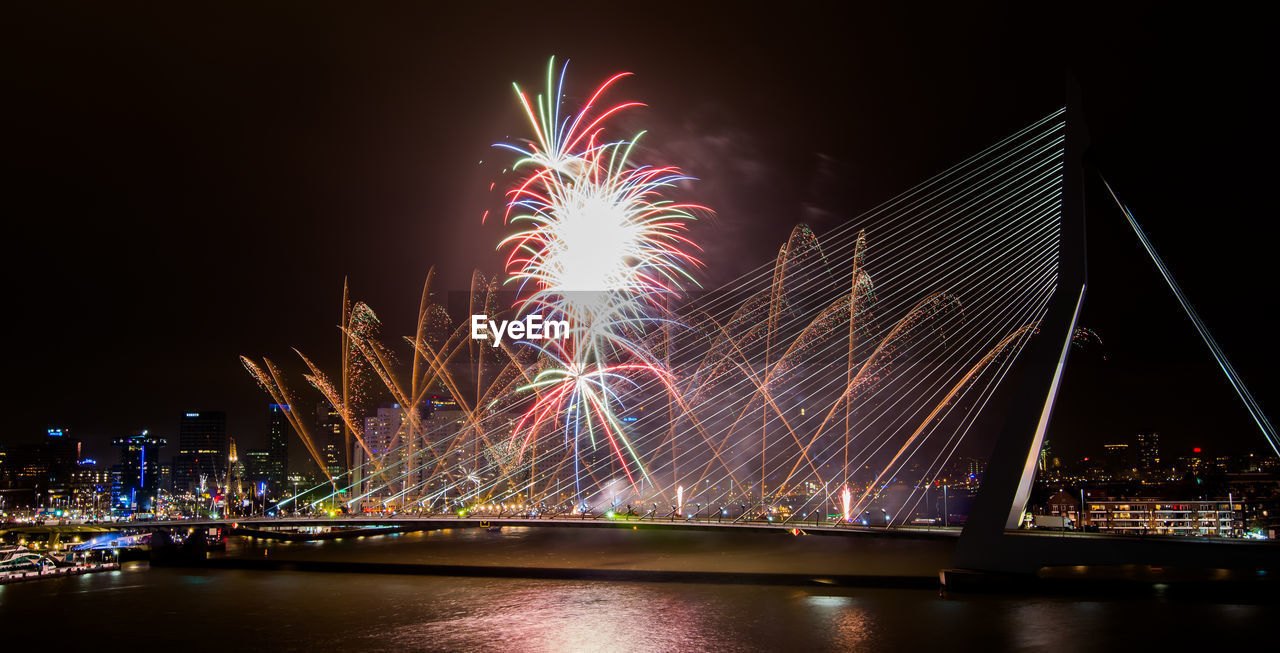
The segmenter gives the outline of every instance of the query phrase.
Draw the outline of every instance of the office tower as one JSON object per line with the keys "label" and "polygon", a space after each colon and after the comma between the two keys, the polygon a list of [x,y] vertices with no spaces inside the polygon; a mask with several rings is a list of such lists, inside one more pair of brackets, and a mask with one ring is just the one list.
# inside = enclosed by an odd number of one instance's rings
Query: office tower
{"label": "office tower", "polygon": [[270,451],[263,449],[258,450],[247,450],[241,458],[245,468],[245,480],[256,487],[264,483],[269,485],[272,481],[272,475],[273,469]]}
{"label": "office tower", "polygon": [[267,447],[269,472],[266,479],[273,493],[278,493],[285,487],[288,468],[288,436],[292,429],[288,420],[288,412],[292,408],[288,405],[269,404],[268,413],[268,430]]}
{"label": "office tower", "polygon": [[[433,396],[428,400],[422,430],[418,436],[422,441],[423,445],[414,457],[412,484],[419,488],[418,493],[429,496],[441,495],[447,501],[458,497],[474,487],[474,483],[466,480],[475,470],[471,449],[464,443],[455,441],[466,425],[465,413],[452,398]],[[435,457],[427,446],[428,444],[443,452],[444,458],[439,463],[434,462]],[[438,463],[449,470],[447,474],[434,474]],[[452,478],[453,486],[446,480]],[[433,479],[430,485],[426,485],[429,479]]]}
{"label": "office tower", "polygon": [[1130,476],[1130,471],[1133,467],[1130,458],[1129,445],[1124,443],[1115,443],[1113,444],[1104,444],[1103,459],[1102,463],[1107,474],[1111,479],[1122,479]]}
{"label": "office tower", "polygon": [[345,472],[346,462],[346,454],[342,451],[343,433],[343,425],[342,418],[336,410],[326,403],[319,401],[316,405],[315,417],[316,421],[315,440],[316,444],[320,449],[325,462],[326,469],[331,477],[337,477]]}
{"label": "office tower", "polygon": [[164,439],[151,436],[145,430],[138,434],[113,440],[113,444],[121,449],[119,487],[114,491],[115,501],[112,507],[114,511],[130,513],[135,512],[150,512],[154,510],[160,484],[160,472],[159,449],[167,443]]}
{"label": "office tower", "polygon": [[186,412],[180,420],[179,435],[179,451],[174,461],[173,478],[175,493],[193,491],[200,487],[202,478],[206,487],[211,490],[221,486],[225,481],[229,451],[226,427],[226,413],[218,411]]}
{"label": "office tower", "polygon": [[[374,415],[367,416],[364,421],[363,439],[370,452],[365,452],[362,446],[357,448],[356,459],[361,492],[377,498],[388,498],[399,493],[405,486],[405,465],[399,463],[406,458],[407,449],[397,437],[405,416],[404,411],[398,403],[388,403],[379,407]],[[370,505],[381,503],[371,500]]]}

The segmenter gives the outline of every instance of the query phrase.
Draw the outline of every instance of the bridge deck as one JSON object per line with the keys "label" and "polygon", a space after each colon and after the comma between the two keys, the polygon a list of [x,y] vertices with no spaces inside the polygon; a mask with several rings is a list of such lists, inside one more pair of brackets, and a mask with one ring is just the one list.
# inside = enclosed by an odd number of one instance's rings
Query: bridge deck
{"label": "bridge deck", "polygon": [[824,523],[816,526],[812,523],[755,521],[615,518],[593,517],[559,517],[553,518],[450,516],[416,517],[393,516],[389,517],[279,518],[249,518],[143,521],[116,524],[121,529],[171,529],[239,526],[263,529],[318,527],[344,528],[421,526],[425,529],[454,528],[472,528],[488,526],[622,528],[633,527],[702,530],[729,530],[786,533],[797,531],[807,534],[840,535],[892,535],[914,537],[959,537],[961,529],[957,527],[902,526],[878,527]]}

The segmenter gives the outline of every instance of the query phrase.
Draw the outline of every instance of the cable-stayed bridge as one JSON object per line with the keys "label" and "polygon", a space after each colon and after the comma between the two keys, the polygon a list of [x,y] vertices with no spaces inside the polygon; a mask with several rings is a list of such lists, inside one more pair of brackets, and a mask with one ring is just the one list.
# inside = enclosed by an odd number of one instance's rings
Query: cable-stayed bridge
{"label": "cable-stayed bridge", "polygon": [[[1183,544],[1088,537],[1039,540],[1015,531],[1025,512],[1037,460],[1085,297],[1083,138],[1073,109],[1056,111],[857,218],[822,236],[801,225],[782,246],[774,260],[713,291],[688,293],[664,306],[658,316],[622,327],[635,347],[617,346],[627,362],[598,379],[551,369],[535,350],[475,342],[425,290],[408,373],[397,368],[369,307],[343,301],[343,366],[340,381],[331,381],[306,357],[310,380],[341,415],[349,468],[303,494],[307,506],[282,501],[280,510],[354,512],[380,524],[422,519],[435,523],[597,524],[605,516],[684,526],[917,534],[931,531],[910,525],[920,515],[948,516],[937,507],[940,479],[954,479],[955,458],[963,452],[992,452],[956,553],[957,567],[1025,572],[1046,564],[1093,564],[1187,559]],[[508,315],[493,280],[477,275],[467,300],[471,314]],[[280,405],[295,397],[274,364],[245,363]],[[396,401],[384,416],[362,419],[361,389],[381,385]],[[319,442],[296,414],[293,425],[323,469]],[[1239,380],[1205,330],[1201,332],[1234,384]],[[1274,449],[1274,431],[1258,410],[1254,418]],[[573,407],[603,405],[602,420]],[[1257,408],[1241,382],[1237,387],[1251,413]],[[353,523],[323,515],[308,523]]]}

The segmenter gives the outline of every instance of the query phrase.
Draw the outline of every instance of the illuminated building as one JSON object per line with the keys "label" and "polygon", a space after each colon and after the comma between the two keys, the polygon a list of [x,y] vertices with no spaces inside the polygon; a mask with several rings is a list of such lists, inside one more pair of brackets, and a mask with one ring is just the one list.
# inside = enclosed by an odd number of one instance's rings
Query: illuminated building
{"label": "illuminated building", "polygon": [[186,412],[180,420],[179,435],[179,450],[173,464],[174,492],[186,492],[200,488],[202,476],[209,490],[218,487],[226,476],[229,450],[225,413],[216,411]]}
{"label": "illuminated building", "polygon": [[326,403],[318,401],[315,412],[316,441],[321,450],[328,475],[335,477],[340,476],[345,470],[346,455],[343,451],[343,420],[337,411]]}
{"label": "illuminated building", "polygon": [[1137,468],[1143,479],[1147,481],[1157,482],[1163,479],[1164,474],[1161,465],[1158,434],[1154,432],[1146,432],[1137,434]]}
{"label": "illuminated building", "polygon": [[121,449],[119,485],[118,489],[113,489],[114,499],[112,510],[120,512],[152,512],[160,485],[160,474],[159,449],[167,444],[164,439],[151,436],[145,430],[138,434],[113,440],[113,444]]}
{"label": "illuminated building", "polygon": [[265,482],[272,482],[273,468],[269,450],[260,449],[255,450],[247,450],[241,458],[245,468],[245,479],[255,486]]}
{"label": "illuminated building", "polygon": [[[446,454],[444,464],[450,468],[452,477],[464,485],[469,470],[464,462],[470,459],[470,452],[465,451],[465,444],[455,442],[457,436],[464,428],[466,423],[465,414],[452,398],[434,396],[427,402],[431,413],[424,419],[423,432],[432,442],[442,442],[453,448]],[[415,482],[426,484],[423,490],[429,493],[439,490],[441,485],[446,482],[442,480],[430,481],[434,468],[426,466],[427,451],[423,451],[415,465]],[[453,498],[466,492],[460,487],[449,493],[448,498]]]}
{"label": "illuminated building", "polygon": [[[404,411],[398,403],[388,403],[379,407],[374,415],[367,416],[364,420],[363,439],[370,452],[361,447],[356,447],[353,469],[355,468],[361,494],[370,494],[365,504],[375,509],[381,508],[381,501],[376,499],[388,499],[406,485],[405,468],[401,463],[408,452],[397,437],[405,416]],[[378,474],[379,467],[385,470]]]}
{"label": "illuminated building", "polygon": [[1240,535],[1237,523],[1241,504],[1225,501],[1145,499],[1125,499],[1121,500],[1096,501],[1087,501],[1086,525],[1100,532],[1133,535],[1150,534],[1230,537]]}
{"label": "illuminated building", "polygon": [[110,504],[110,491],[111,487],[109,471],[96,465],[96,461],[91,459],[81,460],[72,476],[72,502],[74,506],[82,508],[107,508]]}
{"label": "illuminated building", "polygon": [[1133,467],[1130,457],[1129,445],[1121,443],[1103,445],[1104,450],[1102,463],[1106,474],[1113,480],[1123,479],[1129,477]]}
{"label": "illuminated building", "polygon": [[158,477],[159,479],[159,489],[163,492],[172,492],[173,486],[173,479],[172,472],[173,468],[172,461],[160,464]]}
{"label": "illuminated building", "polygon": [[288,460],[288,436],[291,428],[288,422],[287,413],[291,409],[289,405],[269,404],[268,436],[266,451],[268,455],[267,463],[268,467],[268,473],[265,479],[272,490],[277,493],[283,489],[287,482]]}

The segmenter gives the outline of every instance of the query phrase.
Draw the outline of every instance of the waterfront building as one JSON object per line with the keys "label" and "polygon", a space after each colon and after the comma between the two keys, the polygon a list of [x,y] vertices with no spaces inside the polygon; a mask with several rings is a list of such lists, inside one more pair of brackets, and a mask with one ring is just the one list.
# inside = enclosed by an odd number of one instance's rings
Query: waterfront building
{"label": "waterfront building", "polygon": [[[434,474],[434,465],[427,467],[427,451],[420,452],[414,467],[418,470],[413,481],[419,487],[430,479],[437,479],[421,489],[423,494],[432,495],[444,489],[447,502],[469,492],[472,484],[464,479],[474,475],[474,465],[468,465],[473,455],[466,443],[458,442],[457,437],[464,430],[466,423],[465,414],[452,398],[433,396],[428,403],[429,413],[424,420],[422,437],[449,448],[442,462],[452,471],[449,475]],[[456,480],[456,487],[442,489],[443,479],[450,476]]]}
{"label": "waterfront building", "polygon": [[315,412],[315,444],[320,448],[328,474],[333,477],[341,476],[344,472],[348,458],[344,445],[344,426],[341,416],[336,409],[324,402],[317,402]]}
{"label": "waterfront building", "polygon": [[209,488],[217,488],[226,476],[229,444],[226,428],[226,413],[218,411],[186,412],[180,420],[179,433],[179,451],[174,460],[173,483],[175,493],[197,491],[203,485]]}
{"label": "waterfront building", "polygon": [[122,471],[123,467],[121,464],[112,465],[108,472],[110,500],[110,504],[113,508],[120,504],[120,497],[123,491],[122,477],[123,475]]}
{"label": "waterfront building", "polygon": [[126,513],[153,512],[160,487],[160,472],[159,449],[167,444],[164,439],[149,435],[145,430],[135,435],[113,440],[113,444],[120,448],[121,456],[119,486],[113,489],[114,500],[112,506],[113,511]]}
{"label": "waterfront building", "polygon": [[[245,471],[244,479],[255,487],[263,483],[272,483],[272,470],[270,451],[264,449],[246,450],[241,458]],[[281,488],[287,482],[287,478],[280,484]]]}
{"label": "waterfront building", "polygon": [[81,460],[72,475],[72,505],[77,508],[86,509],[92,509],[107,508],[110,504],[110,474],[107,469],[97,466],[96,461],[91,459]]}
{"label": "waterfront building", "polygon": [[268,410],[268,433],[266,450],[267,454],[268,473],[265,479],[268,483],[268,487],[275,492],[279,492],[285,485],[287,481],[288,461],[288,435],[292,429],[288,420],[288,413],[292,408],[288,405],[270,404]]}
{"label": "waterfront building", "polygon": [[1080,524],[1080,497],[1070,492],[1060,491],[1050,497],[1046,503],[1046,509],[1045,514],[1052,516],[1061,516],[1073,524]]}
{"label": "waterfront building", "polygon": [[400,493],[406,486],[405,465],[401,464],[406,458],[407,451],[398,436],[405,417],[404,410],[398,403],[388,403],[380,406],[373,415],[365,417],[363,425],[363,438],[365,447],[355,446],[353,472],[361,495],[367,495],[362,505],[369,509],[381,509],[385,501]]}
{"label": "waterfront building", "polygon": [[1085,527],[1099,532],[1126,535],[1176,535],[1233,537],[1240,535],[1239,513],[1243,509],[1240,503],[1223,500],[1136,499],[1088,500],[1085,518]]}

